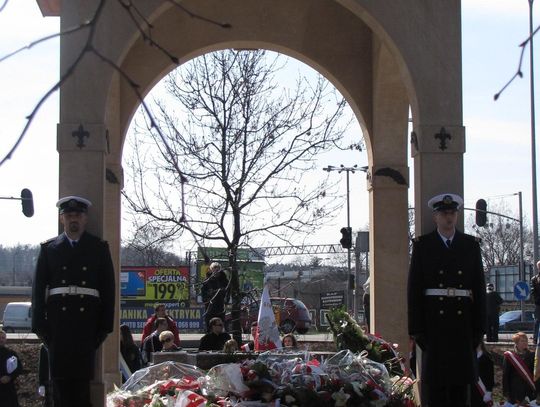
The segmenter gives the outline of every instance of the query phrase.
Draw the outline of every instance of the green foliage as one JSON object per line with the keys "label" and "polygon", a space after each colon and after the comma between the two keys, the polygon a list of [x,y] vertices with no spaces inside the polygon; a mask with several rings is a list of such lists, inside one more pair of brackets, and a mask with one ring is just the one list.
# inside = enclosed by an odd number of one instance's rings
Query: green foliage
{"label": "green foliage", "polygon": [[334,341],[338,350],[349,350],[354,353],[367,352],[367,357],[375,362],[384,363],[386,367],[391,374],[403,374],[399,359],[390,344],[381,339],[365,333],[358,323],[342,308],[334,308],[329,311],[327,318],[334,337]]}

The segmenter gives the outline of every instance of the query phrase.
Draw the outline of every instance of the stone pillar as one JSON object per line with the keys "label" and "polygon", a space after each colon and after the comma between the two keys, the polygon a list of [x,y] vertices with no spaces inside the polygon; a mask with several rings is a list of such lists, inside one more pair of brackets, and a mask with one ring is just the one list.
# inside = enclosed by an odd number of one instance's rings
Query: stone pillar
{"label": "stone pillar", "polygon": [[[465,128],[460,125],[441,125],[420,125],[416,127],[411,135],[411,153],[414,159],[415,195],[415,217],[416,235],[424,234],[434,229],[434,225],[432,217],[432,212],[427,205],[427,201],[432,197],[440,193],[451,192],[463,196],[463,155],[465,151]],[[463,212],[460,212],[459,228],[463,231]]]}
{"label": "stone pillar", "polygon": [[407,163],[407,154],[408,98],[397,64],[387,47],[375,38],[373,49],[373,128],[370,136],[371,148],[371,159],[368,177],[370,181],[368,188],[370,195],[370,271],[371,331],[378,333],[388,340],[399,344],[402,350],[408,349],[406,291],[409,259],[408,252],[408,195],[409,177]]}
{"label": "stone pillar", "polygon": [[[59,188],[59,196],[74,195],[80,195],[86,197],[93,203],[89,212],[88,231],[97,236],[103,237],[105,229],[105,211],[111,206],[108,202],[106,207],[105,182],[105,165],[108,152],[107,133],[104,124],[88,123],[60,123],[58,127],[57,142],[57,148],[60,155]],[[94,380],[91,384],[92,402],[95,407],[105,406],[106,387],[105,382],[111,380],[111,376],[116,375],[116,383],[120,383],[119,378],[117,349],[118,335],[116,330],[116,335],[111,335],[97,352],[95,374]],[[113,258],[118,259],[118,250],[113,248]],[[107,354],[106,362],[103,354]]]}

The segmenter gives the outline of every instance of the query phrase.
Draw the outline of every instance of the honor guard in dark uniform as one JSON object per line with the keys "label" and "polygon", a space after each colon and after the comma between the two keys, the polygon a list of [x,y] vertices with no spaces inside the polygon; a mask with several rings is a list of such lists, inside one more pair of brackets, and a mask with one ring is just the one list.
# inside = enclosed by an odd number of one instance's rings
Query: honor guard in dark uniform
{"label": "honor guard in dark uniform", "polygon": [[484,275],[479,242],[475,237],[461,233],[455,228],[459,209],[463,203],[462,198],[454,194],[442,194],[431,199],[427,204],[434,212],[434,220],[438,228],[431,233],[415,239],[410,267],[408,285],[408,325],[409,333],[414,339],[422,351],[420,379],[423,406],[436,407],[450,406],[454,407],[467,406],[469,388],[477,383],[476,350],[485,332],[486,312]]}
{"label": "honor guard in dark uniform", "polygon": [[99,238],[86,232],[87,212],[92,202],[80,197],[71,196],[60,199],[57,204],[64,231],[61,235],[42,243],[35,274],[32,295],[32,331],[42,339],[48,349],[55,407],[90,407],[90,381],[93,377],[96,351],[109,333],[113,331],[115,296],[115,288],[114,271],[108,244]]}

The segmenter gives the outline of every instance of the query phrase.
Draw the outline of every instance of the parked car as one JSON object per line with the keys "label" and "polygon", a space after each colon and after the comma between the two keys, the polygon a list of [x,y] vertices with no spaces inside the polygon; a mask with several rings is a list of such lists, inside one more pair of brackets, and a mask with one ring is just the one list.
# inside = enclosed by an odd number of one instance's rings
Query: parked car
{"label": "parked car", "polygon": [[524,311],[524,321],[521,321],[521,310],[513,310],[505,312],[499,316],[499,331],[510,331],[514,332],[521,331],[525,331],[532,332],[534,328],[534,312],[529,310]]}
{"label": "parked car", "polygon": [[17,332],[30,332],[31,328],[32,315],[31,314],[31,302],[10,302],[5,306],[3,317],[3,330],[10,333]]}
{"label": "parked car", "polygon": [[[303,302],[297,299],[289,298],[272,297],[271,302],[276,317],[276,321],[282,334],[291,333],[295,331],[301,334],[307,333],[311,326],[311,320],[309,312],[307,308]],[[245,304],[241,305],[240,315],[241,327],[244,333],[249,333],[252,322],[257,321],[259,309],[259,301],[255,301],[250,304]],[[227,330],[231,332],[232,324],[230,312],[228,312],[225,319]]]}

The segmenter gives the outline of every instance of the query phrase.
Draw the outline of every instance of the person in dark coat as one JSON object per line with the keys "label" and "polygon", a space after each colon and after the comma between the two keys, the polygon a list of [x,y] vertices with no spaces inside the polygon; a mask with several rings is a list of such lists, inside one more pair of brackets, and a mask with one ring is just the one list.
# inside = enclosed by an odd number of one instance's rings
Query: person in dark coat
{"label": "person in dark coat", "polygon": [[501,297],[498,292],[496,292],[492,283],[488,283],[486,287],[486,301],[487,323],[487,331],[486,338],[487,342],[498,342],[499,322],[500,305],[503,303],[503,299]]}
{"label": "person in dark coat", "polygon": [[60,235],[42,243],[37,263],[32,293],[32,330],[47,346],[48,350],[55,406],[68,407],[91,407],[90,394],[90,381],[94,376],[94,367],[96,352],[109,333],[113,331],[115,299],[115,280],[112,260],[107,242],[91,234],[86,232],[87,212],[92,203],[83,197],[70,196],[60,199],[57,203],[64,232]]}
{"label": "person in dark coat", "polygon": [[47,348],[44,344],[41,344],[38,362],[38,394],[43,400],[43,407],[53,407],[52,386],[50,375],[49,360],[49,356]]}
{"label": "person in dark coat", "polygon": [[209,322],[213,317],[218,317],[223,321],[225,321],[225,301],[226,293],[229,281],[225,273],[221,268],[221,264],[215,262],[210,265],[206,278],[203,282],[201,288],[201,294],[203,302],[205,306],[205,322],[208,333],[210,330],[210,326]]}
{"label": "person in dark coat", "polygon": [[495,382],[494,379],[494,363],[491,354],[486,350],[483,340],[477,349],[477,361],[479,378],[477,384],[471,388],[471,407],[485,407],[493,405],[492,393]]}
{"label": "person in dark coat", "polygon": [[7,342],[7,334],[2,330],[0,330],[0,406],[5,407],[19,407],[17,392],[15,385],[15,380],[22,370],[22,363],[16,352],[13,351],[5,346]]}
{"label": "person in dark coat", "polygon": [[535,319],[535,323],[533,333],[533,343],[535,344],[537,343],[539,328],[540,330],[540,261],[536,262],[537,273],[531,278],[530,285],[531,286],[530,297],[535,305],[535,309],[534,313]]}
{"label": "person in dark coat", "polygon": [[515,345],[513,351],[507,351],[504,353],[503,366],[503,395],[508,403],[521,405],[527,397],[531,401],[535,399],[538,387],[533,378],[534,366],[534,353],[528,349],[528,338],[526,334],[522,332],[518,332],[511,337]]}
{"label": "person in dark coat", "polygon": [[229,334],[223,331],[224,327],[223,321],[218,317],[214,317],[209,321],[209,325],[211,330],[210,332],[201,337],[200,342],[199,351],[222,351],[226,342],[231,338]]}
{"label": "person in dark coat", "polygon": [[122,324],[120,327],[120,350],[121,354],[129,369],[131,373],[133,373],[142,368],[142,358],[140,350],[134,342],[132,334],[130,329],[128,325]]}
{"label": "person in dark coat", "polygon": [[486,320],[485,287],[483,267],[479,243],[475,237],[461,233],[456,228],[458,211],[464,200],[454,194],[443,194],[433,198],[427,203],[434,212],[434,220],[438,229],[429,234],[421,236],[414,241],[408,281],[408,330],[422,352],[417,355],[421,361],[420,380],[423,406],[436,407],[450,406],[455,407],[466,406],[469,387],[477,382],[476,361],[476,349],[484,335]]}

